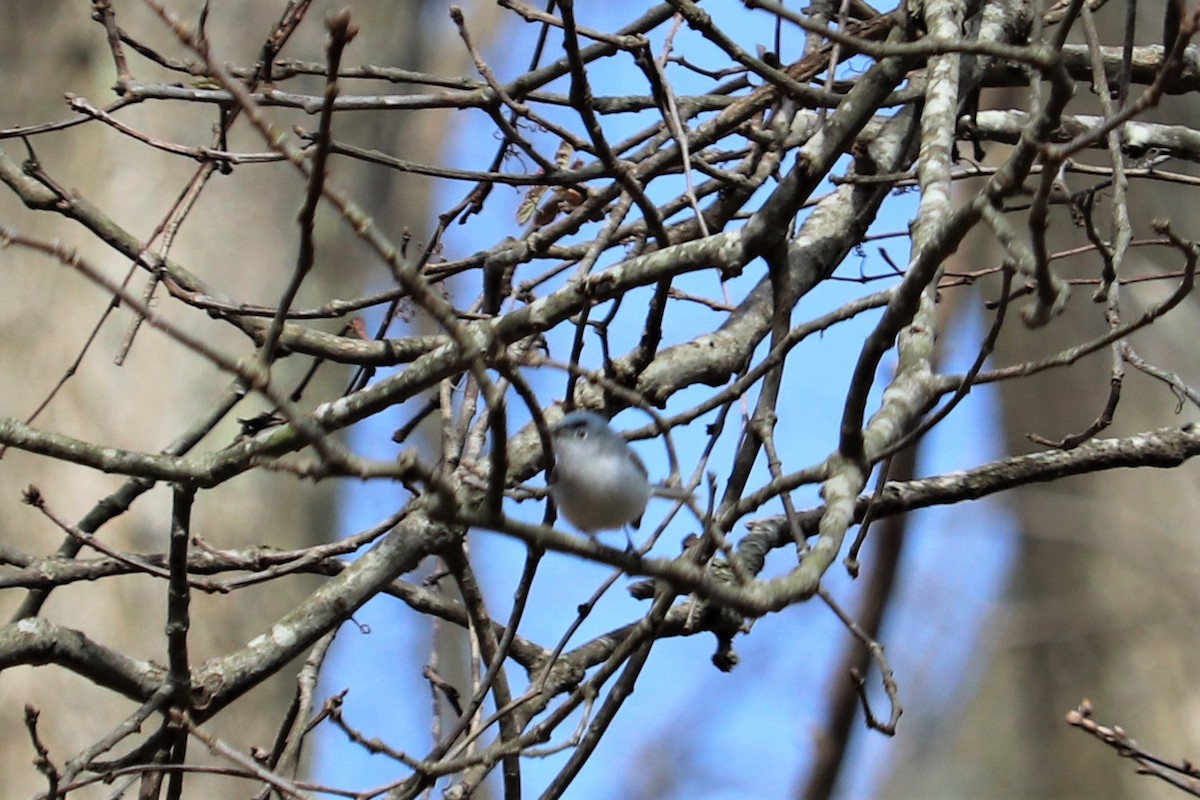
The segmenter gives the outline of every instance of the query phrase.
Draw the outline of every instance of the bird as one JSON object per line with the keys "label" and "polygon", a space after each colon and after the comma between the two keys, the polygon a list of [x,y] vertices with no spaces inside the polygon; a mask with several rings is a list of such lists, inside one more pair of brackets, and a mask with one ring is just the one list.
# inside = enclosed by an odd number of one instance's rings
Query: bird
{"label": "bird", "polygon": [[604,417],[592,411],[574,411],[565,415],[550,431],[555,462],[548,475],[550,493],[562,515],[577,529],[594,539],[597,532],[625,528],[628,552],[634,549],[626,526],[638,527],[652,491],[645,465],[624,439],[610,427]]}

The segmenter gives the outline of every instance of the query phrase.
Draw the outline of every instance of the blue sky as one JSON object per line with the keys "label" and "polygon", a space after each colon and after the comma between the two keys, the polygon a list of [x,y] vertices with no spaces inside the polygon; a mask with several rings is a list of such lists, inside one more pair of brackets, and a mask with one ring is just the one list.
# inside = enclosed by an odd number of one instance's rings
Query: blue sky
{"label": "blue sky", "polygon": [[[631,698],[567,796],[586,800],[630,795],[621,786],[641,786],[645,777],[679,762],[679,796],[730,798],[785,796],[802,780],[825,709],[824,696],[849,635],[826,608],[815,601],[760,620],[735,643],[742,662],[730,675],[711,667],[712,636],[704,635],[658,643]],[[913,514],[895,603],[881,638],[895,669],[906,711],[896,742],[862,728],[856,732],[850,757],[857,767],[840,797],[874,797],[892,754],[901,746],[905,731],[936,723],[970,685],[979,629],[990,610],[1011,554],[1011,529],[1001,510],[989,500],[950,509],[934,509]],[[396,601],[378,597],[355,616],[369,634],[348,625],[340,632],[322,682],[322,697],[350,687],[344,711],[351,725],[419,758],[429,746],[430,692],[420,673],[434,638],[431,623]],[[862,340],[878,316],[868,313],[801,344],[791,356],[785,376],[777,435],[787,471],[821,461],[835,446],[844,393]],[[555,642],[608,570],[549,553],[540,571],[521,634],[544,644]],[[982,386],[925,440],[919,474],[973,466],[996,456],[991,391]],[[316,780],[359,790],[391,782],[406,772],[381,756],[370,756],[329,727],[319,739]],[[524,549],[496,534],[475,531],[468,540],[495,615],[505,614],[523,562]],[[446,257],[463,255],[518,232],[513,216],[520,194],[498,187],[467,242],[452,229],[446,241]],[[366,528],[392,512],[406,498],[398,488],[376,483],[345,485],[342,523],[345,534]],[[574,644],[640,617],[646,606],[630,599],[619,580],[573,639]],[[456,166],[484,168],[496,145],[481,116],[464,115],[452,148]],[[396,455],[389,434],[408,418],[401,407],[351,430],[355,450],[381,459]],[[803,299],[793,317],[794,324],[883,286],[831,281]],[[489,55],[502,80],[524,70],[522,63],[505,63],[504,53],[527,59],[534,28],[513,26]],[[961,369],[973,359],[982,333],[978,320],[967,320],[947,337],[947,370]],[[719,323],[719,314],[690,311],[668,316],[664,344],[685,340]],[[912,194],[891,198],[873,233],[905,231],[917,200]],[[627,301],[612,343],[614,354],[625,353],[637,338],[645,305]],[[635,13],[625,4],[594,4],[603,8],[580,10],[581,23],[609,30]],[[684,473],[693,468],[704,440],[704,419],[675,434]],[[525,762],[526,793],[532,797],[566,760],[564,755]],[[691,62],[720,64],[709,45],[683,28],[674,44]],[[852,254],[839,271],[848,276],[885,273],[888,269],[873,246],[861,258]],[[563,397],[565,376],[547,371],[526,374],[545,401]],[[727,472],[740,420],[732,417],[708,469]],[[836,564],[826,584],[847,609],[855,608],[855,585]],[[693,526],[680,516],[660,540],[654,553],[669,556]],[[656,478],[668,472],[661,445],[641,441],[634,445]],[[772,41],[771,30],[740,23],[732,28],[745,48]],[[736,302],[762,274],[761,264],[754,264],[728,287]],[[666,411],[683,409],[716,390],[704,386],[673,397]],[[712,296],[717,281],[709,274],[678,284],[686,291]],[[794,554],[779,550],[768,561],[768,575],[794,565]],[[641,427],[647,420],[640,412],[626,411],[613,422],[617,428]],[[652,503],[641,531],[652,531],[670,504]],[[540,503],[508,508],[514,517],[540,520]],[[906,261],[906,237],[885,243],[894,262]],[[551,354],[564,359],[569,347],[558,330],[550,335]],[[793,496],[799,509],[818,503],[814,486]],[[686,73],[674,66],[668,73],[678,92],[688,92]],[[599,365],[599,350],[593,338],[585,351],[584,364]],[[527,421],[520,403],[511,403],[510,428]],[[463,186],[445,190],[439,209],[462,197]],[[750,488],[767,479],[761,458]],[[607,69],[602,76],[620,86],[622,73]],[[646,121],[628,119],[622,128],[639,130]],[[624,79],[641,87],[640,75],[630,72]],[[597,81],[596,94],[629,89],[609,89]],[[784,46],[798,46],[799,37],[792,33]],[[568,112],[559,120],[580,129]],[[560,730],[559,742],[573,729],[569,723]],[[556,142],[548,138],[543,152],[552,153]],[[439,18],[437,36],[449,24]]]}

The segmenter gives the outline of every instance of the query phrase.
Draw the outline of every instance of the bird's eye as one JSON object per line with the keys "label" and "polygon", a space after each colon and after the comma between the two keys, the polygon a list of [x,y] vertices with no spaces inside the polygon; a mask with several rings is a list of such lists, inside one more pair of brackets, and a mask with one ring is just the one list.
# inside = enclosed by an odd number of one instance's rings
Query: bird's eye
{"label": "bird's eye", "polygon": [[587,438],[588,433],[587,433],[586,429],[581,428],[577,428],[575,432],[576,438],[583,439]]}

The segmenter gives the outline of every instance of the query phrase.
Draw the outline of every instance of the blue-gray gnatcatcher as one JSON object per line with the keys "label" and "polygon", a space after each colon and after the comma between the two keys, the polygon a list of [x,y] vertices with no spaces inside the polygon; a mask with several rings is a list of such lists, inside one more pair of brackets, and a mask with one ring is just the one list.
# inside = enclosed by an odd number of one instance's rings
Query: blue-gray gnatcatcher
{"label": "blue-gray gnatcatcher", "polygon": [[599,531],[619,529],[629,524],[638,526],[652,491],[645,465],[622,437],[611,429],[603,417],[591,411],[576,411],[566,414],[552,429],[552,442],[556,463],[548,478],[550,492],[561,514],[573,525],[590,536]]}

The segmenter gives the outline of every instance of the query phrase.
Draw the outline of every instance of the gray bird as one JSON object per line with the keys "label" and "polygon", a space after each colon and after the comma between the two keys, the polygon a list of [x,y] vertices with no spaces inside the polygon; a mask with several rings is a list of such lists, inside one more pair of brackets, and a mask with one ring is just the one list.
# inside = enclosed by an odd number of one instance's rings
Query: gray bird
{"label": "gray bird", "polygon": [[574,526],[590,536],[600,531],[621,529],[630,524],[638,526],[652,491],[645,465],[621,436],[614,432],[601,415],[588,411],[576,411],[566,414],[552,429],[552,442],[556,463],[548,477],[550,492],[561,514]]}

